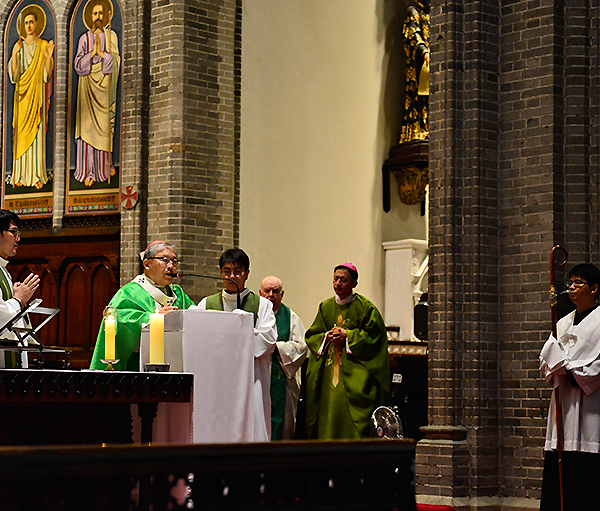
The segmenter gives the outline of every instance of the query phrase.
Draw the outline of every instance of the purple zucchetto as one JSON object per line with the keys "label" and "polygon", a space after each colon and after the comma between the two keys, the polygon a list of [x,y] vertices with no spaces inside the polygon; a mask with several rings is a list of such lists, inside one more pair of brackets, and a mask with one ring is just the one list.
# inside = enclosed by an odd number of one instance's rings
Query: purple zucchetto
{"label": "purple zucchetto", "polygon": [[356,267],[356,266],[351,263],[344,263],[337,265],[334,269],[334,271],[338,269],[344,269],[348,270],[356,282],[358,279],[358,271]]}

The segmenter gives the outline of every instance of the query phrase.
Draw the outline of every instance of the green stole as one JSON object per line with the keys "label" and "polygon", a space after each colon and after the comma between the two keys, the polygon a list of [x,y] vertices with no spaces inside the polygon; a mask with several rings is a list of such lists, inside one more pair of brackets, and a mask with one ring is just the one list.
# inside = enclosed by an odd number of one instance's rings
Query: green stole
{"label": "green stole", "polygon": [[[271,398],[271,406],[272,440],[281,440],[283,435],[283,428],[286,400],[287,377],[282,368],[280,361],[280,357],[277,348],[272,355],[271,376],[270,392]],[[277,341],[288,342],[290,335],[290,327],[291,315],[289,307],[281,303],[276,313],[276,323],[278,335]]]}
{"label": "green stole", "polygon": [[[3,269],[0,269],[0,286],[2,293],[2,297],[4,301],[5,301],[13,297],[12,290],[10,284],[6,275]],[[6,350],[4,353],[5,364],[5,368],[14,368],[18,367],[17,358],[17,353],[15,352]]]}
{"label": "green stole", "polygon": [[[260,296],[256,295],[252,292],[249,292],[243,300],[241,304],[241,309],[254,315],[254,326],[256,326],[260,301]],[[222,296],[222,293],[220,292],[206,298],[206,310],[217,310],[224,311]]]}

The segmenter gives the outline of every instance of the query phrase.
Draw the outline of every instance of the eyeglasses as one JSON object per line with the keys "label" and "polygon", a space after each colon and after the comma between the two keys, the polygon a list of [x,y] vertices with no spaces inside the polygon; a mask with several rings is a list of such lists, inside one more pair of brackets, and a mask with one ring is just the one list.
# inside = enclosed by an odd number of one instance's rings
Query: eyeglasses
{"label": "eyeglasses", "polygon": [[161,261],[163,263],[168,266],[170,264],[176,267],[180,262],[180,260],[176,259],[172,259],[166,256],[160,256],[156,257],[151,257],[147,259],[153,259]]}
{"label": "eyeglasses", "polygon": [[7,231],[11,233],[15,239],[19,239],[21,238],[21,234],[20,230],[16,229],[7,229]]}
{"label": "eyeglasses", "polygon": [[577,287],[575,288],[580,288],[584,286],[585,285],[589,285],[588,283],[582,280],[577,279],[575,280],[570,280],[566,282],[566,288],[568,289],[573,286]]}
{"label": "eyeglasses", "polygon": [[241,269],[236,269],[232,272],[231,270],[227,269],[222,269],[220,272],[222,276],[226,278],[230,278],[232,276],[240,278],[239,277],[246,271]]}

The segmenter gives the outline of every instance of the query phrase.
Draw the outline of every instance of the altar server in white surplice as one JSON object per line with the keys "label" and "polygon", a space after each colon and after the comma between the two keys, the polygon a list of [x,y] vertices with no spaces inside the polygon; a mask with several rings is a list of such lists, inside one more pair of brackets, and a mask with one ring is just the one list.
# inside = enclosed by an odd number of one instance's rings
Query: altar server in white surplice
{"label": "altar server in white surplice", "polygon": [[600,396],[600,309],[595,305],[600,283],[600,270],[594,265],[586,263],[575,266],[569,273],[568,288],[570,298],[577,308],[558,322],[556,339],[552,334],[545,344],[540,355],[540,369],[547,382],[554,389],[548,416],[541,504],[541,511],[560,510],[560,503],[557,447],[559,440],[557,430],[555,391],[559,388],[563,427],[562,441],[563,449],[562,455],[564,502],[564,511],[597,509],[600,500]]}

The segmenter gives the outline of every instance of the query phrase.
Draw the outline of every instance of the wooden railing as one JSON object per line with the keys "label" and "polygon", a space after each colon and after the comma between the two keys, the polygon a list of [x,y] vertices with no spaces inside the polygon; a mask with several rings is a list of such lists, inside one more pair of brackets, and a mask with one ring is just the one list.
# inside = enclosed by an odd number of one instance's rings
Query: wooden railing
{"label": "wooden railing", "polygon": [[157,511],[170,510],[350,510],[415,511],[414,470],[414,443],[403,440],[390,441],[374,440],[357,442],[312,442],[306,441],[248,444],[172,446],[45,447],[0,448],[0,510],[153,510]]}

